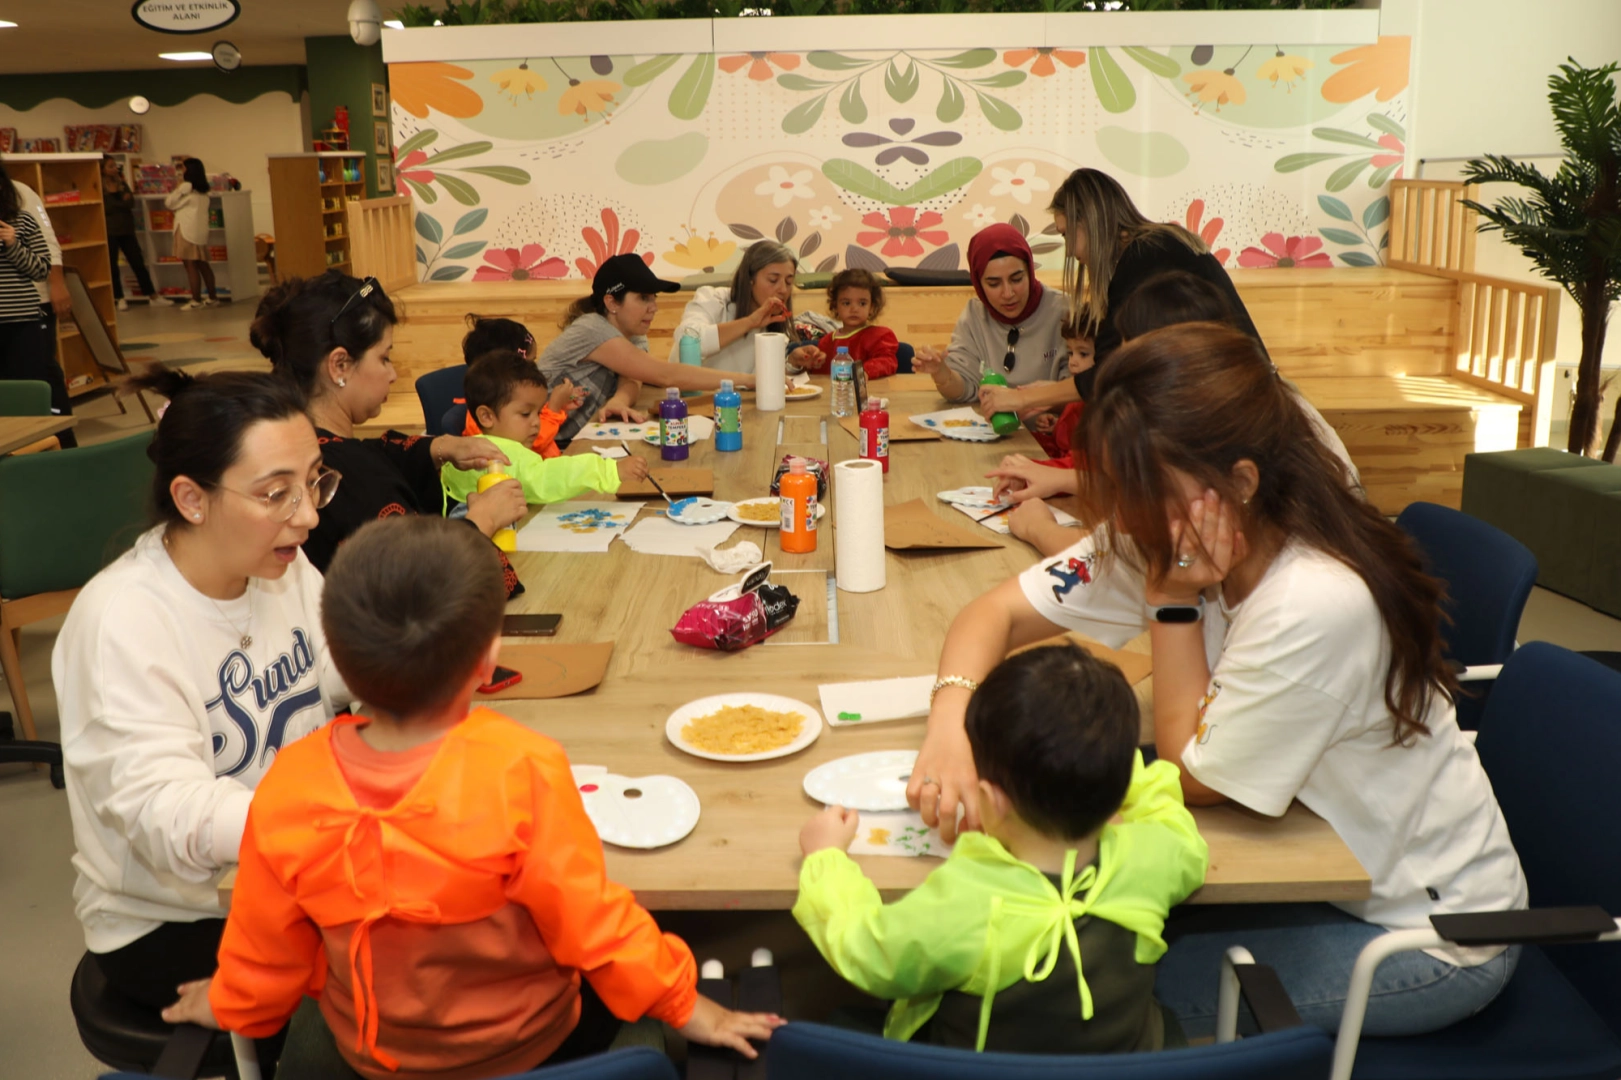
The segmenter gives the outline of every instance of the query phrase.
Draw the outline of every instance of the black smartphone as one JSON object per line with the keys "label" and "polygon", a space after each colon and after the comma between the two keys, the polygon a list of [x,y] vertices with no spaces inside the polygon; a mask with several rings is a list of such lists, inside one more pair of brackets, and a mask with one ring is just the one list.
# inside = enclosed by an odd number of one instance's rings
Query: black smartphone
{"label": "black smartphone", "polygon": [[494,670],[490,682],[478,688],[478,692],[484,694],[493,694],[519,683],[522,679],[522,674],[515,670],[498,666]]}
{"label": "black smartphone", "polygon": [[562,616],[558,614],[520,614],[504,616],[502,631],[503,636],[554,636],[557,632]]}

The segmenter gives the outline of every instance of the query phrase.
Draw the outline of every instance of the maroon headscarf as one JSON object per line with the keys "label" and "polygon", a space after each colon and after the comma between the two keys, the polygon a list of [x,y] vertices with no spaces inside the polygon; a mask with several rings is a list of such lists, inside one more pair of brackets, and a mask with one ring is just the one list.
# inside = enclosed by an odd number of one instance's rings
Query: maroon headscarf
{"label": "maroon headscarf", "polygon": [[[972,237],[967,248],[972,285],[977,295],[992,318],[1005,325],[1017,325],[1033,314],[1041,301],[1045,287],[1035,278],[1033,254],[1025,238],[1016,228],[1008,224],[994,224],[981,230]],[[1024,261],[1028,272],[1029,293],[1026,305],[1018,317],[1010,318],[1005,316],[987,300],[981,281],[989,262],[999,256],[1014,256]]]}

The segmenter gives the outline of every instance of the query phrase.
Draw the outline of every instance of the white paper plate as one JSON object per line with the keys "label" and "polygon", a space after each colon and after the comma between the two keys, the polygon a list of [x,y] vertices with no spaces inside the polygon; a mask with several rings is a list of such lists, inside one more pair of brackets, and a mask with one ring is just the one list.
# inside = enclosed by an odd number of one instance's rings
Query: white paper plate
{"label": "white paper plate", "polygon": [[701,809],[697,795],[686,783],[676,777],[661,775],[636,778],[622,777],[605,772],[575,776],[585,809],[603,841],[621,847],[643,849],[659,848],[677,842],[692,832],[699,820]]}
{"label": "white paper plate", "polygon": [[[767,760],[794,754],[815,742],[821,735],[824,724],[819,710],[798,700],[771,694],[748,692],[739,692],[706,697],[686,704],[671,714],[666,723],[666,736],[678,748],[695,756],[717,761],[744,762]],[[726,755],[699,749],[686,742],[681,733],[683,727],[692,720],[715,712],[725,706],[752,706],[774,711],[800,713],[807,718],[794,741],[776,749],[748,755]]]}
{"label": "white paper plate", "polygon": [[804,791],[814,799],[826,805],[836,805],[863,811],[891,811],[907,809],[906,788],[917,757],[917,750],[892,750],[859,754],[824,763],[809,772],[804,779]]}
{"label": "white paper plate", "polygon": [[733,504],[700,496],[696,496],[676,500],[667,513],[668,517],[679,524],[693,526],[712,524],[727,519],[730,515]]}
{"label": "white paper plate", "polygon": [[[768,521],[756,521],[744,517],[738,508],[745,506],[770,505],[775,509],[780,509],[780,496],[767,496],[739,501],[732,504],[728,515],[733,521],[743,525],[772,529],[780,528],[780,514]],[[816,517],[819,522],[827,512],[825,503],[818,501]]]}
{"label": "white paper plate", "polygon": [[823,394],[823,387],[814,384],[805,386],[795,386],[793,390],[785,392],[785,401],[798,401],[809,400],[819,397]]}
{"label": "white paper plate", "polygon": [[1002,507],[1007,504],[993,499],[993,488],[986,486],[970,486],[938,492],[937,499],[950,504],[978,508],[988,511]]}
{"label": "white paper plate", "polygon": [[[933,413],[914,415],[909,418],[912,422],[944,437],[961,441],[982,442],[992,442],[1001,438],[987,420],[968,406],[955,409],[938,411]],[[969,421],[966,426],[947,426],[947,421]]]}

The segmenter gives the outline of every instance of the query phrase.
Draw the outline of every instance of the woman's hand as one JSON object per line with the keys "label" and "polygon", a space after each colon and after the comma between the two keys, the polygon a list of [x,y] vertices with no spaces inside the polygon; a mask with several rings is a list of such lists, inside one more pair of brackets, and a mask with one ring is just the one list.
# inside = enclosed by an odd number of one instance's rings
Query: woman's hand
{"label": "woman's hand", "polygon": [[460,470],[482,470],[493,464],[511,464],[506,455],[487,439],[480,437],[440,436],[433,441],[432,452],[435,460],[451,464]]}
{"label": "woman's hand", "polygon": [[913,368],[915,372],[935,377],[941,372],[944,364],[944,355],[930,346],[917,346],[914,351]]}
{"label": "woman's hand", "polygon": [[[946,687],[939,692],[931,712],[927,732],[909,780],[906,793],[908,804],[919,811],[926,825],[937,827],[946,843],[953,843],[959,831],[971,831],[980,829],[977,800],[978,778],[965,729],[964,718],[969,692],[962,688]],[[959,805],[964,811],[959,827]]]}
{"label": "woman's hand", "polygon": [[610,401],[598,413],[595,419],[598,423],[612,422],[617,420],[629,423],[641,423],[647,420],[648,414],[621,402]]}
{"label": "woman's hand", "polygon": [[748,1039],[767,1040],[775,1029],[787,1023],[784,1019],[774,1014],[735,1012],[699,994],[691,1020],[677,1031],[689,1041],[711,1046],[731,1048],[751,1060],[759,1056]]}
{"label": "woman's hand", "polygon": [[649,476],[649,467],[644,459],[632,456],[619,459],[617,466],[618,477],[621,483],[643,480]]}
{"label": "woman's hand", "polygon": [[1162,578],[1148,583],[1145,598],[1150,605],[1194,604],[1207,587],[1222,583],[1233,566],[1247,554],[1248,545],[1238,525],[1239,512],[1212,489],[1190,501],[1187,520],[1173,520],[1170,525],[1174,561]]}
{"label": "woman's hand", "polygon": [[1072,470],[1038,464],[1024,455],[1013,454],[1005,456],[998,468],[985,475],[994,480],[993,497],[998,503],[1005,498],[1017,503],[1033,499],[1044,499],[1076,492],[1077,480]]}
{"label": "woman's hand", "polygon": [[859,823],[859,812],[830,804],[807,822],[800,833],[800,842],[802,853],[807,856],[824,849],[835,848],[842,851],[847,850],[857,834]]}
{"label": "woman's hand", "polygon": [[778,297],[773,297],[747,317],[747,323],[750,329],[762,329],[771,323],[781,321],[787,318],[788,310],[784,301]]}
{"label": "woman's hand", "polygon": [[1034,544],[1044,527],[1050,528],[1057,525],[1055,513],[1041,498],[1031,498],[1018,504],[1007,515],[1011,534],[1017,539]]}
{"label": "woman's hand", "polygon": [[215,1017],[209,1001],[211,978],[182,983],[178,988],[179,998],[175,1003],[162,1010],[162,1019],[170,1024],[190,1023],[216,1030],[220,1030],[220,1025]]}
{"label": "woman's hand", "polygon": [[10,247],[16,243],[17,235],[17,230],[12,225],[0,220],[0,245]]}
{"label": "woman's hand", "polygon": [[1006,386],[983,385],[978,388],[978,399],[979,411],[987,418],[996,413],[1003,412],[1017,412],[1026,407],[1023,402],[1023,396],[1019,388]]}
{"label": "woman's hand", "polygon": [[498,530],[514,524],[527,513],[527,502],[521,483],[513,478],[493,486],[481,493],[476,491],[469,493],[467,501],[468,510],[467,517],[487,537],[493,536]]}
{"label": "woman's hand", "polygon": [[804,345],[790,352],[786,362],[805,370],[820,370],[828,363],[828,357],[818,348],[814,345]]}

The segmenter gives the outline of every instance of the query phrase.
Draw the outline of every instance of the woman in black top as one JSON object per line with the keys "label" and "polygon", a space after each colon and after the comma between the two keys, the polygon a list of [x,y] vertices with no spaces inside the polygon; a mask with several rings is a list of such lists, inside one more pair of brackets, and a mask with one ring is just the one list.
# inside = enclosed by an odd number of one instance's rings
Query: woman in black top
{"label": "woman in black top", "polygon": [[1069,379],[1014,388],[984,387],[979,392],[983,411],[1023,411],[1088,399],[1096,374],[1122,342],[1112,314],[1144,281],[1170,271],[1184,271],[1211,282],[1222,292],[1232,311],[1231,325],[1259,341],[1260,337],[1228,275],[1200,238],[1180,226],[1150,221],[1139,211],[1117,180],[1093,168],[1076,169],[1058,189],[1048,209],[1066,243],[1064,286],[1070,302],[1070,323],[1087,329],[1094,339],[1095,362],[1091,368]]}
{"label": "woman in black top", "polygon": [[[316,279],[291,279],[265,296],[250,330],[250,341],[272,362],[275,370],[296,384],[305,395],[327,466],[343,474],[342,483],[302,548],[311,562],[324,573],[338,546],[367,521],[403,514],[443,514],[445,505],[438,472],[446,461],[466,470],[509,461],[495,446],[483,438],[410,436],[391,431],[379,439],[355,438],[355,427],[378,415],[396,377],[389,355],[396,317],[393,305],[373,279],[362,281],[330,270]],[[469,498],[466,520],[487,536],[517,521],[527,510],[521,485],[513,479]],[[509,593],[522,588],[508,566]]]}
{"label": "woman in black top", "polygon": [[122,278],[118,263],[121,251],[138,281],[142,293],[151,304],[159,301],[136,234],[134,207],[135,195],[125,181],[118,160],[106,154],[102,159],[103,203],[107,232],[113,291],[118,310],[127,310],[128,305],[123,293]]}

